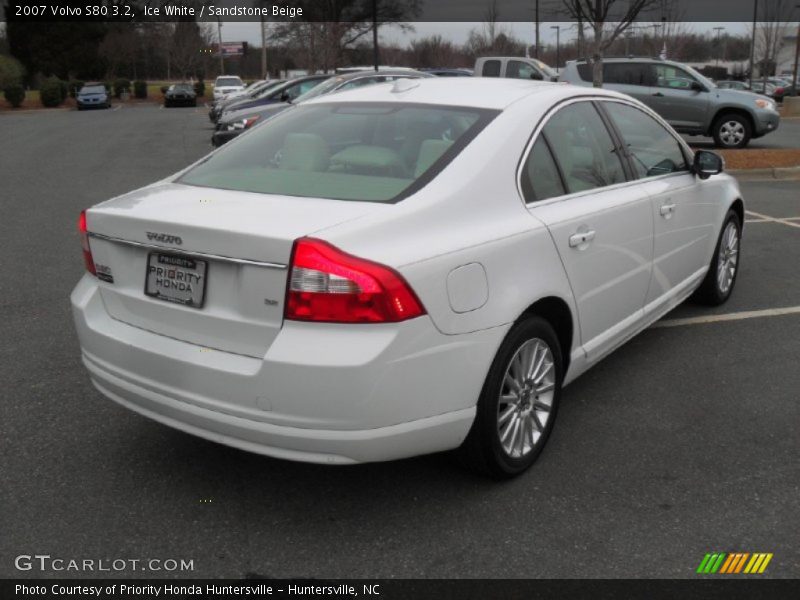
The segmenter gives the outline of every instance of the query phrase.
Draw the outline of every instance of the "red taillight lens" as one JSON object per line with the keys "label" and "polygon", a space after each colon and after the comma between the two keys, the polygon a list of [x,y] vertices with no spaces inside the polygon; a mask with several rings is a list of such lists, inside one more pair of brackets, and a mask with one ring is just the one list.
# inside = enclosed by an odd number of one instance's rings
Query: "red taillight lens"
{"label": "red taillight lens", "polygon": [[85,262],[85,266],[88,272],[96,276],[96,270],[89,243],[89,240],[87,224],[86,212],[85,210],[80,213],[78,224],[78,228],[80,235],[84,261]]}
{"label": "red taillight lens", "polygon": [[295,242],[287,292],[285,319],[321,322],[357,323],[399,322],[425,314],[425,310],[416,295],[401,275],[389,267],[347,254],[322,240],[303,238]]}

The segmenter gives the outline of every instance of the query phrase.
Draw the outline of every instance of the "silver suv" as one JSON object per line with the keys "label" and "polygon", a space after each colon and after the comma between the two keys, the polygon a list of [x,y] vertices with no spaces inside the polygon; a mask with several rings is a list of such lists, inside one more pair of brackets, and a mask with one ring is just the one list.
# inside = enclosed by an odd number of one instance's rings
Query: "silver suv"
{"label": "silver suv", "polygon": [[[772,100],[750,92],[719,88],[711,81],[690,67],[676,62],[654,58],[629,58],[604,58],[604,87],[627,94],[641,101],[658,113],[678,131],[687,134],[713,137],[717,146],[724,148],[744,148],[752,138],[758,138],[776,130],[780,122],[777,106]],[[569,61],[560,77],[560,81],[583,86],[592,86],[592,65],[585,61]]]}

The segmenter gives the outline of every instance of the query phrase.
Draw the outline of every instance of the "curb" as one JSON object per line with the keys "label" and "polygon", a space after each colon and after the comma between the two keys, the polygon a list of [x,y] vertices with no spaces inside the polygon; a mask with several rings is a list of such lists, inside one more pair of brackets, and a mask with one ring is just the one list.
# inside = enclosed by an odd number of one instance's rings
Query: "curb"
{"label": "curb", "polygon": [[769,168],[728,170],[727,173],[741,181],[787,180],[800,180],[800,165],[793,167]]}

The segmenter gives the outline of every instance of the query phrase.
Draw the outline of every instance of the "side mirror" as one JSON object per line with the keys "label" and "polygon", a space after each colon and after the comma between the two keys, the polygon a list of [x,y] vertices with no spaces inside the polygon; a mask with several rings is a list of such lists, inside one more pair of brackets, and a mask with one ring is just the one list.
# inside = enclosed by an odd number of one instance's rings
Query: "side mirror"
{"label": "side mirror", "polygon": [[530,77],[532,80],[536,80],[541,81],[544,79],[542,75],[542,74],[537,71],[533,71],[532,73],[531,71]]}
{"label": "side mirror", "polygon": [[702,85],[699,82],[693,81],[690,86],[691,91],[705,92],[708,90]]}
{"label": "side mirror", "polygon": [[724,159],[719,155],[710,151],[700,150],[695,153],[692,172],[701,179],[705,180],[712,176],[722,173],[724,169]]}
{"label": "side mirror", "polygon": [[290,95],[287,93],[289,92],[283,92],[280,97],[280,101],[283,102],[289,102],[290,100]]}

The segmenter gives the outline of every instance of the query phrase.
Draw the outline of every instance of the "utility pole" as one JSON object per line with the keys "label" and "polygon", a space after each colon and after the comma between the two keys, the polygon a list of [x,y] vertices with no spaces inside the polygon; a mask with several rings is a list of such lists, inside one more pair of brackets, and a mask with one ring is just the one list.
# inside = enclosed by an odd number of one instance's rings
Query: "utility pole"
{"label": "utility pole", "polygon": [[750,67],[749,84],[752,89],[755,62],[755,50],[757,30],[758,2],[758,0],[754,0],[754,8],[752,26],[751,52],[750,55]]}
{"label": "utility pole", "polygon": [[220,64],[220,75],[225,75],[224,60],[222,40],[222,27],[221,22],[219,17],[217,17],[218,25],[218,37],[219,43],[218,47]]}
{"label": "utility pole", "polygon": [[721,44],[720,40],[720,36],[721,32],[727,28],[719,26],[721,27],[714,27],[713,30],[716,31],[717,51],[716,66],[719,66],[720,60]]}
{"label": "utility pole", "polygon": [[535,0],[535,40],[534,57],[539,60],[540,56],[539,53],[540,39],[540,24],[539,20],[540,16],[539,9],[539,0]]}
{"label": "utility pole", "polygon": [[262,13],[261,18],[261,79],[267,79],[268,77],[267,61],[266,38],[266,22],[264,17]]}
{"label": "utility pole", "polygon": [[[796,44],[794,66],[793,70],[792,87],[792,92],[791,92],[794,96],[798,96],[798,64],[800,61],[800,22],[798,22],[798,26]],[[796,8],[800,8],[800,3],[794,7]]]}
{"label": "utility pole", "polygon": [[551,29],[555,29],[557,34],[556,60],[556,70],[559,74],[560,72],[560,28],[562,28],[558,25],[554,25],[556,26],[551,26]]}
{"label": "utility pole", "polygon": [[379,58],[378,35],[377,6],[377,0],[372,0],[373,32],[373,42],[374,68],[377,73],[379,70]]}

